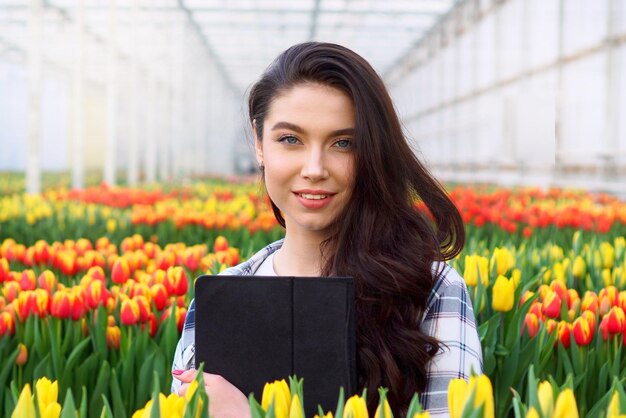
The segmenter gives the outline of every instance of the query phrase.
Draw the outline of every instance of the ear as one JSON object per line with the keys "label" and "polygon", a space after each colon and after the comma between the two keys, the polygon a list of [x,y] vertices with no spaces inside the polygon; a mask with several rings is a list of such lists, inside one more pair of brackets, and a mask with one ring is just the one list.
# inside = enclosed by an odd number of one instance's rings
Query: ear
{"label": "ear", "polygon": [[263,161],[263,156],[262,141],[259,140],[257,129],[256,119],[252,121],[253,127],[253,133],[255,145],[255,149],[256,157],[258,165],[261,165]]}

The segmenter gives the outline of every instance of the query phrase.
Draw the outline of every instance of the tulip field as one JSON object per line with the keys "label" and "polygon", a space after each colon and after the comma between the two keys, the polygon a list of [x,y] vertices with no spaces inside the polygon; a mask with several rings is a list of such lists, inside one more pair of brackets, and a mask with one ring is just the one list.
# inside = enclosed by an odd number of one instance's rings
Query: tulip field
{"label": "tulip field", "polygon": [[[11,181],[0,178],[0,415],[8,417],[208,417],[206,393],[193,384],[184,398],[170,393],[172,359],[193,291],[194,277],[240,263],[263,246],[283,236],[258,182],[230,179],[136,189],[97,185],[78,192],[50,184],[40,196],[27,196],[11,185]],[[450,263],[464,276],[474,305],[483,351],[484,371],[467,382],[457,379],[450,382],[448,394],[451,417],[567,417],[612,418],[626,415],[626,202],[610,195],[570,190],[511,189],[455,186],[449,190],[467,225],[467,241],[464,251]],[[268,382],[263,393],[249,399],[253,417],[303,417],[302,400],[307,384],[287,375],[284,381]],[[365,394],[346,398],[337,387],[338,403],[335,411],[319,411],[319,417],[366,418]],[[393,416],[381,387],[381,401],[375,418]],[[428,411],[421,411],[417,395],[406,416],[429,417]]]}

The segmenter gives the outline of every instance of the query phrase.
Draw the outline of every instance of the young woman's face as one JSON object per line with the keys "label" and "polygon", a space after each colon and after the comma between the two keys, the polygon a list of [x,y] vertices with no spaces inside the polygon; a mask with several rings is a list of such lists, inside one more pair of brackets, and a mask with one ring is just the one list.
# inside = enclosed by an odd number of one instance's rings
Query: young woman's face
{"label": "young woman's face", "polygon": [[354,108],[350,98],[338,89],[318,84],[300,84],[275,98],[271,104],[263,126],[263,140],[255,140],[257,160],[265,166],[265,183],[269,196],[283,213],[288,234],[316,234],[323,238],[327,235],[328,228],[350,200],[354,183],[354,131],[355,123]]}

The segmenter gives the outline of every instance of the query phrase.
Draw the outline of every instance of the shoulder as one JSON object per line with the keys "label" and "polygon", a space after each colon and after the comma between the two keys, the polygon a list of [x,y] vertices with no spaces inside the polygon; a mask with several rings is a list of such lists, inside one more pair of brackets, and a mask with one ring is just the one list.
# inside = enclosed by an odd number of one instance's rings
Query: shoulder
{"label": "shoulder", "polygon": [[457,271],[448,264],[444,262],[435,262],[432,267],[432,272],[435,279],[434,284],[426,304],[425,316],[443,310],[458,310],[468,303],[471,310],[471,302],[468,295],[465,280]]}
{"label": "shoulder", "polygon": [[256,271],[266,258],[277,250],[282,246],[284,239],[279,240],[274,242],[261,249],[247,260],[237,265],[226,269],[219,274],[223,275],[254,275]]}

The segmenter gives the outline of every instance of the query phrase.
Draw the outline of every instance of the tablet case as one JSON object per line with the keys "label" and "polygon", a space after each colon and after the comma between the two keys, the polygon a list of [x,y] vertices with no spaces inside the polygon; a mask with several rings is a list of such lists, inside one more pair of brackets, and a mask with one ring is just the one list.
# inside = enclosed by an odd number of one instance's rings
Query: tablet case
{"label": "tablet case", "polygon": [[357,392],[354,293],[353,278],[317,277],[207,276],[198,277],[195,286],[195,350],[196,368],[204,361],[204,371],[221,375],[248,396],[252,392],[260,403],[264,384],[296,375],[304,380],[304,406],[307,417],[318,412],[317,405],[321,405],[324,411],[335,411],[340,387],[344,388],[346,397]]}

